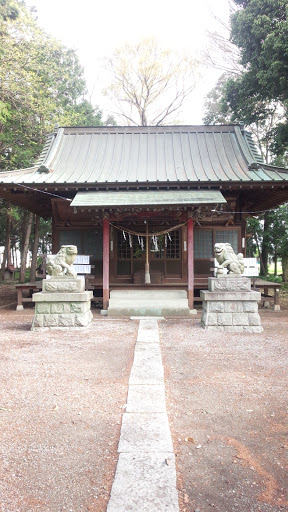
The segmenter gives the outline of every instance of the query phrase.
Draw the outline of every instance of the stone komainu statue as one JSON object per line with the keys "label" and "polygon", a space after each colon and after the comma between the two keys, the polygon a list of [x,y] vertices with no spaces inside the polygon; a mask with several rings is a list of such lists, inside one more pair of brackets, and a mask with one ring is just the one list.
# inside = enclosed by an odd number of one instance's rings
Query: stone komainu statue
{"label": "stone komainu statue", "polygon": [[77,254],[77,246],[73,245],[62,245],[58,253],[54,256],[47,256],[47,271],[50,276],[75,276],[77,275],[75,271],[72,266]]}
{"label": "stone komainu statue", "polygon": [[244,254],[240,253],[236,255],[230,243],[216,243],[214,247],[215,258],[219,264],[217,271],[217,276],[223,274],[223,269],[227,268],[229,274],[236,274],[241,275],[244,271],[244,266],[243,255]]}

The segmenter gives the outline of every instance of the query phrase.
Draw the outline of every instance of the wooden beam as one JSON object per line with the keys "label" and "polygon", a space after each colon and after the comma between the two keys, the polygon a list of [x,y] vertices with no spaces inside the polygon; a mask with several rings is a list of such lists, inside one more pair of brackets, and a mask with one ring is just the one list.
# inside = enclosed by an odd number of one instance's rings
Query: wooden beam
{"label": "wooden beam", "polygon": [[108,309],[109,301],[109,222],[107,219],[103,219],[103,309],[106,310]]}
{"label": "wooden beam", "polygon": [[194,250],[193,235],[194,227],[192,218],[189,218],[187,223],[188,251],[188,287],[188,305],[191,310],[194,306]]}

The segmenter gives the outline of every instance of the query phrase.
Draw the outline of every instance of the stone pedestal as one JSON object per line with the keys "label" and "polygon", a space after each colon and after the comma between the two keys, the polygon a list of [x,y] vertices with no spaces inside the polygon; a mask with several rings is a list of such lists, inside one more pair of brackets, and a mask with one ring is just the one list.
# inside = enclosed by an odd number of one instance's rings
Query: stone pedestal
{"label": "stone pedestal", "polygon": [[202,310],[201,325],[204,329],[214,331],[239,332],[253,332],[258,333],[263,331],[261,324],[261,320],[258,311],[258,302],[261,298],[261,292],[251,291],[251,279],[242,276],[232,275],[226,275],[216,278],[212,277],[208,279],[208,286],[209,290],[201,291],[200,295],[202,299]]}
{"label": "stone pedestal", "polygon": [[32,294],[32,299],[35,304],[35,313],[32,324],[32,330],[36,330],[44,328],[71,328],[86,327],[92,321],[91,304],[91,299],[93,295],[93,291],[85,291],[85,283],[84,279],[73,277],[64,277],[53,277],[43,280],[42,285],[42,292]]}

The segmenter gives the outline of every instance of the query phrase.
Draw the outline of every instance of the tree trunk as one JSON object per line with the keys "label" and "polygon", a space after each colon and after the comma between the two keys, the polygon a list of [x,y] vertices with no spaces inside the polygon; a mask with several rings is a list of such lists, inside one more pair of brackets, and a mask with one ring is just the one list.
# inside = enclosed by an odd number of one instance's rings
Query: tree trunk
{"label": "tree trunk", "polygon": [[28,217],[29,212],[25,210],[22,210],[23,214],[22,224],[23,228],[21,233],[20,244],[20,256],[22,261],[22,254],[24,246],[25,240],[26,229]]}
{"label": "tree trunk", "polygon": [[11,245],[10,241],[11,231],[11,218],[9,214],[9,207],[7,210],[6,226],[5,243],[5,247],[3,255],[3,259],[1,267],[1,280],[4,280],[4,275],[6,266],[11,263]]}
{"label": "tree trunk", "polygon": [[256,233],[254,233],[254,237],[255,239],[258,252],[260,261],[260,276],[261,274],[261,268],[265,267],[264,266],[263,263],[261,250],[258,237]]}
{"label": "tree trunk", "polygon": [[276,278],[277,274],[277,267],[278,257],[277,250],[275,250],[274,257],[274,275]]}
{"label": "tree trunk", "polygon": [[34,215],[34,240],[32,254],[32,258],[30,274],[30,281],[33,281],[32,282],[36,280],[36,276],[37,258],[39,242],[39,228],[40,218],[38,215]]}
{"label": "tree trunk", "polygon": [[26,228],[24,232],[23,243],[23,245],[21,253],[21,259],[20,278],[19,280],[22,284],[25,280],[26,264],[29,245],[30,236],[31,232],[33,218],[33,214],[32,212],[28,214],[27,224]]}
{"label": "tree trunk", "polygon": [[283,256],[282,257],[282,277],[284,283],[288,282],[288,255],[287,253]]}
{"label": "tree trunk", "polygon": [[264,214],[264,219],[263,236],[262,247],[261,256],[260,275],[264,275],[264,276],[268,274],[268,267],[269,245],[269,231],[271,224],[271,220],[269,216],[269,212]]}

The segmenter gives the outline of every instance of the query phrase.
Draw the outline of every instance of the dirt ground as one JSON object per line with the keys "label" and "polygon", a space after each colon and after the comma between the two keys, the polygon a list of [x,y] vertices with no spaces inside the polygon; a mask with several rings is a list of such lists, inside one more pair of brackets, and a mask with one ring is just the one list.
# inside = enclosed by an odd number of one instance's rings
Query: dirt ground
{"label": "dirt ground", "polygon": [[[13,285],[5,285],[0,288],[0,507],[0,512],[105,512],[117,463],[117,448],[138,327],[138,321],[101,317],[95,308],[93,324],[76,332],[54,330],[41,333],[30,330],[34,310],[29,303],[22,312],[15,312],[16,295]],[[199,327],[200,313],[191,319],[168,319],[158,322],[165,373],[166,399],[177,464],[177,481],[181,512],[288,512],[288,479],[287,466],[288,432],[287,410],[288,300],[282,295],[280,312],[260,309],[264,333],[258,334],[208,333]]]}

